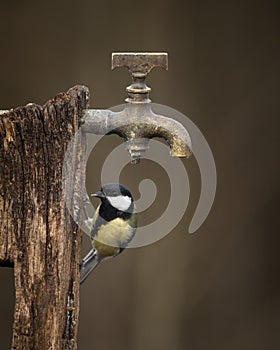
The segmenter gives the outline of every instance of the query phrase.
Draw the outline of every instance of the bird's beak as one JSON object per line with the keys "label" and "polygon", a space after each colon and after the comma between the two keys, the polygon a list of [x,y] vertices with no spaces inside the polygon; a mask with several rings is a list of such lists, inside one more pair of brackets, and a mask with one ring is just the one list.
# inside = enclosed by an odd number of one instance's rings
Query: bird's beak
{"label": "bird's beak", "polygon": [[102,191],[98,191],[98,192],[91,194],[91,196],[101,198],[105,197],[105,196]]}

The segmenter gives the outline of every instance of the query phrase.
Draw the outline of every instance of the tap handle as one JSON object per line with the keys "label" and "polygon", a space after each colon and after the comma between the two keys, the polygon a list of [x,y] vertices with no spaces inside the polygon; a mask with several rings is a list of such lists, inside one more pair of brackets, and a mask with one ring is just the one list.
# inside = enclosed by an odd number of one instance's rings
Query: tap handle
{"label": "tap handle", "polygon": [[168,54],[165,52],[124,52],[122,53],[112,53],[112,69],[120,67],[124,67],[128,68],[133,78],[134,77],[146,77],[147,75],[153,68],[158,67],[162,68],[166,70],[168,69]]}

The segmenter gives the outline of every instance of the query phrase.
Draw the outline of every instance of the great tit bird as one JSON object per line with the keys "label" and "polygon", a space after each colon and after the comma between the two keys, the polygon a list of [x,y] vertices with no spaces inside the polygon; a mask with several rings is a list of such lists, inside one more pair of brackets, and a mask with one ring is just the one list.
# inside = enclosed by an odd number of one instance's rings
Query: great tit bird
{"label": "great tit bird", "polygon": [[81,266],[81,271],[80,283],[82,283],[88,276],[93,269],[103,260],[119,255],[125,248],[135,235],[137,224],[137,215],[135,211],[135,207],[131,193],[126,187],[118,183],[110,183],[105,185],[96,193],[91,195],[100,198],[101,202],[97,209],[91,222],[91,231],[90,235],[92,242],[93,248],[82,261]]}

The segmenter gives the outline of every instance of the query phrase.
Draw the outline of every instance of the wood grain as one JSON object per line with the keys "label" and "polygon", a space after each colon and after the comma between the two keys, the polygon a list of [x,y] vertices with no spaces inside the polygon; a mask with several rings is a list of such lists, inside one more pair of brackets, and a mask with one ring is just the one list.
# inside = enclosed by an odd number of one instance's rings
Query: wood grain
{"label": "wood grain", "polygon": [[[63,200],[62,181],[62,170],[65,152],[68,144],[79,127],[83,108],[88,108],[89,98],[88,88],[82,86],[75,86],[66,93],[59,94],[43,106],[33,104],[0,113],[0,266],[14,266],[15,286],[15,304],[12,349],[22,350],[39,349],[76,349],[79,306],[79,269],[81,242],[81,232],[70,215]],[[79,182],[84,182],[84,159],[85,141],[78,138],[75,155],[68,164],[68,169],[71,173],[73,192]],[[75,199],[77,207],[81,204],[82,199],[77,195]]]}

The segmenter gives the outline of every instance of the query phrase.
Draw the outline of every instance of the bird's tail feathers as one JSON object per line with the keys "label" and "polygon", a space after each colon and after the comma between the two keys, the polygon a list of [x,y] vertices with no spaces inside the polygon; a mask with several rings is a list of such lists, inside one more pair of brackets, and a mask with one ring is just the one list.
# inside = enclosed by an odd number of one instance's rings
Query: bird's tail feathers
{"label": "bird's tail feathers", "polygon": [[93,270],[97,267],[100,261],[97,251],[94,249],[92,249],[85,257],[82,261],[81,265],[80,276],[80,283],[81,285],[91,272]]}

